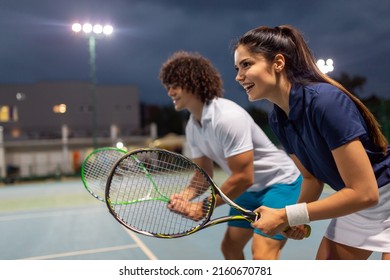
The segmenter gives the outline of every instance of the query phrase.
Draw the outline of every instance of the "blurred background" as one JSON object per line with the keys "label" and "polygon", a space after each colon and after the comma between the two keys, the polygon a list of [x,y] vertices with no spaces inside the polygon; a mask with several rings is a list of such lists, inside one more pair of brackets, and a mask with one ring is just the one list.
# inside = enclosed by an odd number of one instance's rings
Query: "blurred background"
{"label": "blurred background", "polygon": [[284,24],[294,25],[302,31],[322,70],[335,79],[360,98],[373,111],[389,139],[390,83],[388,78],[390,37],[389,1],[377,0],[311,1],[307,0],[287,1],[256,0],[236,1],[205,1],[111,0],[68,1],[44,0],[0,0],[0,29],[2,41],[0,48],[0,182],[5,185],[24,181],[78,177],[83,159],[94,149],[100,147],[115,146],[129,150],[139,147],[161,147],[186,154],[184,129],[188,116],[187,112],[176,112],[158,78],[160,66],[174,51],[181,50],[199,52],[210,59],[219,70],[224,80],[225,97],[235,101],[248,110],[255,120],[277,145],[276,139],[268,129],[267,119],[271,106],[265,101],[250,103],[245,93],[234,80],[235,74],[231,45],[234,40],[248,30],[261,25],[274,26]]}
{"label": "blurred background", "polygon": [[[301,30],[322,70],[342,84],[365,103],[379,120],[386,138],[390,139],[390,82],[389,75],[390,55],[390,0],[330,0],[326,1],[306,0],[243,0],[201,0],[193,1],[171,0],[0,0],[0,253],[1,259],[222,259],[219,244],[225,226],[220,225],[186,238],[170,241],[143,237],[127,231],[112,219],[105,205],[86,193],[80,178],[81,165],[86,156],[95,149],[107,146],[130,150],[140,147],[159,147],[188,155],[184,130],[189,113],[175,111],[171,101],[158,78],[160,66],[171,54],[179,50],[198,52],[210,59],[223,77],[225,97],[235,101],[247,110],[275,144],[279,144],[269,129],[267,118],[272,106],[265,101],[250,103],[241,87],[235,82],[232,43],[245,32],[260,25],[275,26],[289,23]],[[314,222],[312,237],[301,242],[289,241],[281,259],[314,259],[316,250],[328,221]],[[222,183],[225,175],[219,169],[217,183]],[[327,187],[323,195],[329,195],[333,192]],[[217,212],[227,213],[227,209],[220,207]],[[250,244],[246,251],[250,257]],[[371,258],[380,259],[377,253]]]}

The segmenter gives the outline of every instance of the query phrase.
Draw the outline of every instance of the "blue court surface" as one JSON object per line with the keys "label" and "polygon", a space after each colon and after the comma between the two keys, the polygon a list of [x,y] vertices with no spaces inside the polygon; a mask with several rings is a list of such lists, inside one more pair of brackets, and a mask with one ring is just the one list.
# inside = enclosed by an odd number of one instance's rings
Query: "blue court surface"
{"label": "blue court surface", "polygon": [[[0,186],[0,260],[36,259],[41,260],[203,260],[223,260],[219,247],[227,224],[220,224],[183,238],[167,239],[153,238],[137,234],[124,228],[109,214],[106,205],[92,197],[85,189],[81,180],[76,178],[71,180],[48,181]],[[312,222],[312,233],[311,237],[302,241],[289,240],[284,248],[281,259],[288,260],[311,260],[315,258],[317,248],[328,221]],[[225,215],[228,211],[228,206],[221,206],[215,210],[215,216]],[[246,257],[251,260],[250,245],[246,249]],[[370,259],[380,259],[380,254],[373,254]],[[223,179],[223,175],[215,179],[219,184]]]}

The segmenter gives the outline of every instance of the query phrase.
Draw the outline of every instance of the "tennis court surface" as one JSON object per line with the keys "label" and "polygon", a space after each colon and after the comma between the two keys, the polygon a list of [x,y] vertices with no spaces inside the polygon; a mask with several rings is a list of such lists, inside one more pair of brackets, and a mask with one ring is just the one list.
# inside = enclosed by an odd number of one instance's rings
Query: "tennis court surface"
{"label": "tennis court surface", "polygon": [[[143,236],[130,231],[121,226],[108,212],[106,205],[92,197],[84,188],[81,179],[50,181],[35,183],[28,183],[0,186],[0,260],[36,259],[41,260],[187,260],[223,260],[219,247],[227,224],[217,225],[186,237],[171,239],[162,239]],[[317,248],[328,221],[312,222],[312,236],[302,241],[289,240],[282,253],[281,259],[288,260],[314,260]],[[222,206],[216,209],[215,215],[222,215],[228,212],[227,206]],[[251,258],[249,245],[246,249],[246,258]],[[370,259],[380,259],[380,254],[374,254]],[[215,181],[222,180],[223,175]]]}

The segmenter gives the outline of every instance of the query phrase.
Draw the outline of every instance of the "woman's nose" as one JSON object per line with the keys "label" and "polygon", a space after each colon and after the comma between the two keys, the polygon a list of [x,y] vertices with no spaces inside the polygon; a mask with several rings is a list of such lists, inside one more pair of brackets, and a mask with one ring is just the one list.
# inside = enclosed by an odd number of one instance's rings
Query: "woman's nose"
{"label": "woman's nose", "polygon": [[239,71],[238,70],[235,78],[235,79],[238,83],[239,82],[244,80],[244,75],[241,75],[243,74]]}

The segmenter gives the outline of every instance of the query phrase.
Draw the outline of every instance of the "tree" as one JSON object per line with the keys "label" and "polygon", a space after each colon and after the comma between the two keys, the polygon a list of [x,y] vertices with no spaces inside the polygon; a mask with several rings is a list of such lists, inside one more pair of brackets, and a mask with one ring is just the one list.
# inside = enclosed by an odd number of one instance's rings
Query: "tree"
{"label": "tree", "polygon": [[362,76],[352,76],[352,77],[348,74],[344,72],[342,72],[338,78],[333,78],[342,85],[349,91],[356,96],[358,96],[358,94],[357,93],[362,91],[363,87],[366,82],[366,78]]}
{"label": "tree", "polygon": [[[389,101],[385,101],[384,99],[377,97],[374,93],[368,98],[360,100],[366,105],[376,118],[380,124],[383,132],[387,139],[390,139],[390,127],[388,119],[389,119]],[[361,76],[355,76],[351,77],[351,76],[344,72],[339,77],[334,79],[345,87],[349,91],[353,94],[358,97],[357,92],[361,92],[365,83],[366,83],[366,78]]]}
{"label": "tree", "polygon": [[172,132],[180,135],[184,134],[184,130],[185,124],[188,119],[188,112],[184,111],[177,112],[173,106],[169,105],[165,106],[153,105],[143,105],[142,113],[142,126],[145,127],[153,123],[157,124],[158,130],[158,136],[160,137]]}

